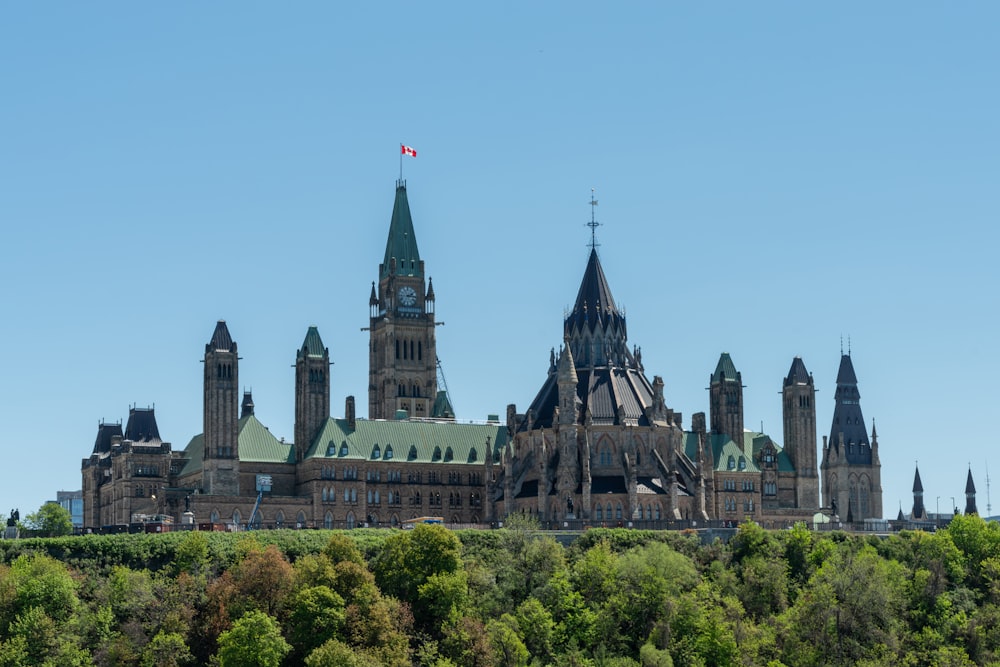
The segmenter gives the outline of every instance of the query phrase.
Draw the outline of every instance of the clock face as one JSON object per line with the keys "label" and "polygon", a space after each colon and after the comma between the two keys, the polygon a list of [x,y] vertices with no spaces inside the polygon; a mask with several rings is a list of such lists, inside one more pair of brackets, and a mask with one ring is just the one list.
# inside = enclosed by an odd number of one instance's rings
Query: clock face
{"label": "clock face", "polygon": [[416,291],[411,286],[405,286],[400,288],[398,293],[401,304],[405,306],[412,306],[416,303],[417,297]]}

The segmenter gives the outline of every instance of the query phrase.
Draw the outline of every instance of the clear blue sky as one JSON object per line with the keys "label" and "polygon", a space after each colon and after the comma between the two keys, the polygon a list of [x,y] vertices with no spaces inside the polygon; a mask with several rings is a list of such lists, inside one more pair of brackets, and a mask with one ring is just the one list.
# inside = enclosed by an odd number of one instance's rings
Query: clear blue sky
{"label": "clear blue sky", "polygon": [[240,382],[253,389],[258,416],[278,436],[293,436],[293,356],[309,325],[317,325],[333,359],[334,416],[349,393],[366,409],[368,297],[385,245],[401,141],[419,150],[404,166],[419,245],[437,295],[439,353],[459,418],[481,419],[512,402],[525,409],[540,386],[586,263],[590,188],[597,188],[600,254],[615,297],[627,312],[630,344],[641,345],[647,373],[663,375],[668,405],[685,416],[708,409],[706,385],[720,353],[728,350],[745,380],[746,424],[782,438],[779,390],[794,356],[801,355],[819,386],[819,437],[829,433],[841,337],[850,337],[865,417],[879,426],[886,515],[910,509],[914,461],[919,460],[929,510],[960,504],[970,461],[986,512],[986,462],[1000,479],[992,428],[997,406],[998,242],[1000,6],[988,2],[765,3],[115,3],[8,3],[0,9],[0,291],[0,416],[3,420],[0,507],[32,511],[57,491],[81,488],[80,461],[91,452],[99,420],[126,420],[130,404],[155,405],[161,434],[180,449],[201,429],[201,356],[218,318],[226,319],[242,355]]}

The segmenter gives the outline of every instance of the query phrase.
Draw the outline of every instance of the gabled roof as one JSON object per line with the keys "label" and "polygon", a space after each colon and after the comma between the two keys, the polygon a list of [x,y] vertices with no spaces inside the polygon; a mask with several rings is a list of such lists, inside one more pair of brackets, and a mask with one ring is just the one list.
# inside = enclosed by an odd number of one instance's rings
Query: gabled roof
{"label": "gabled roof", "polygon": [[[347,420],[330,418],[324,424],[306,454],[306,458],[370,460],[377,451],[380,460],[398,460],[402,462],[470,464],[482,466],[487,455],[495,457],[507,441],[507,426],[496,424],[465,424],[449,422],[432,422],[401,420],[356,420],[354,431],[349,428]],[[491,452],[487,453],[487,438]]]}
{"label": "gabled roof", "polygon": [[801,357],[796,356],[793,361],[788,374],[784,381],[784,386],[799,385],[806,385],[814,383],[812,377],[808,372]]}
{"label": "gabled roof", "polygon": [[310,326],[308,330],[302,346],[297,353],[298,358],[306,357],[323,358],[326,350],[316,326]]}
{"label": "gabled roof", "polygon": [[157,443],[161,442],[153,408],[144,409],[136,408],[131,408],[125,432],[124,439],[133,441],[134,443],[153,442]]}
{"label": "gabled roof", "polygon": [[731,358],[727,352],[723,352],[720,357],[715,370],[711,377],[712,383],[724,381],[735,382],[739,380],[739,375]]}
{"label": "gabled roof", "polygon": [[225,321],[219,320],[215,329],[212,337],[208,345],[211,350],[231,351],[233,347],[233,341]]}
{"label": "gabled roof", "polygon": [[380,268],[380,278],[388,277],[390,271],[392,258],[396,260],[395,275],[415,276],[422,277],[422,269],[404,182],[398,180],[395,199],[383,263]]}
{"label": "gabled roof", "polygon": [[[259,463],[295,463],[295,455],[292,443],[284,443],[271,434],[267,428],[252,414],[241,418],[238,423],[238,453],[240,461]],[[190,440],[184,451],[184,456],[187,460],[179,475],[183,477],[201,470],[204,451],[204,434],[198,434]]]}

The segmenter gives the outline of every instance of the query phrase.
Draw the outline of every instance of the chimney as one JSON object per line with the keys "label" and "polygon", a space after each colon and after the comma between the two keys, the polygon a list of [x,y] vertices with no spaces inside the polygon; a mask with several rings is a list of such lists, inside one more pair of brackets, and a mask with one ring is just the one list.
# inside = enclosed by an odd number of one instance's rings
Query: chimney
{"label": "chimney", "polygon": [[352,431],[356,429],[355,402],[355,397],[352,395],[346,397],[345,406],[345,419],[346,419],[348,428]]}

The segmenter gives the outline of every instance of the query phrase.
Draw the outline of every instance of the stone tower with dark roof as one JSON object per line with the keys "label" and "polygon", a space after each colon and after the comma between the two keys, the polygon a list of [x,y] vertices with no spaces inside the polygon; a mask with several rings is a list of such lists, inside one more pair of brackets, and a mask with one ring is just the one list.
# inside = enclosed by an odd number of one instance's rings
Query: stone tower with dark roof
{"label": "stone tower with dark roof", "polygon": [[976,490],[970,468],[967,475],[967,479],[965,491],[966,500],[965,515],[978,514],[976,503]]}
{"label": "stone tower with dark roof", "polygon": [[205,494],[239,496],[238,412],[240,403],[238,375],[238,357],[237,348],[224,321],[219,320],[209,343],[205,346],[203,387],[204,393],[203,416],[204,440],[202,490]]}
{"label": "stone tower with dark roof", "polygon": [[330,380],[329,373],[330,363],[329,350],[324,346],[317,328],[313,325],[308,330],[302,345],[296,353],[295,376],[295,414],[294,439],[296,462],[301,462],[318,432],[330,415]]}
{"label": "stone tower with dark roof", "polygon": [[369,419],[393,419],[398,410],[404,410],[410,417],[431,417],[437,396],[437,359],[436,355],[434,297],[433,290],[425,284],[424,262],[420,259],[404,181],[398,181],[388,237],[383,261],[380,265],[377,287],[373,284],[370,300],[370,326]]}
{"label": "stone tower with dark roof", "polygon": [[923,499],[924,490],[922,484],[918,466],[915,470],[915,475],[912,489],[913,499],[913,506],[911,512],[911,520],[924,520],[928,519]]}
{"label": "stone tower with dark roof", "polygon": [[743,388],[741,377],[728,353],[722,352],[714,372],[710,377],[710,409],[711,429],[713,433],[728,435],[734,442],[741,443],[744,431]]}
{"label": "stone tower with dark roof", "polygon": [[816,420],[815,389],[812,375],[808,373],[801,357],[795,357],[783,384],[783,408],[784,448],[795,470],[796,475],[795,494],[795,506],[799,508],[812,508],[816,509],[820,508],[819,481],[817,459],[817,429]]}
{"label": "stone tower with dark roof", "polygon": [[823,498],[825,507],[832,507],[834,501],[841,516],[850,508],[855,520],[883,517],[881,477],[877,438],[873,427],[872,439],[868,436],[861,408],[857,379],[850,354],[842,354],[835,393],[835,406],[830,437],[824,439],[821,469],[823,477]]}

